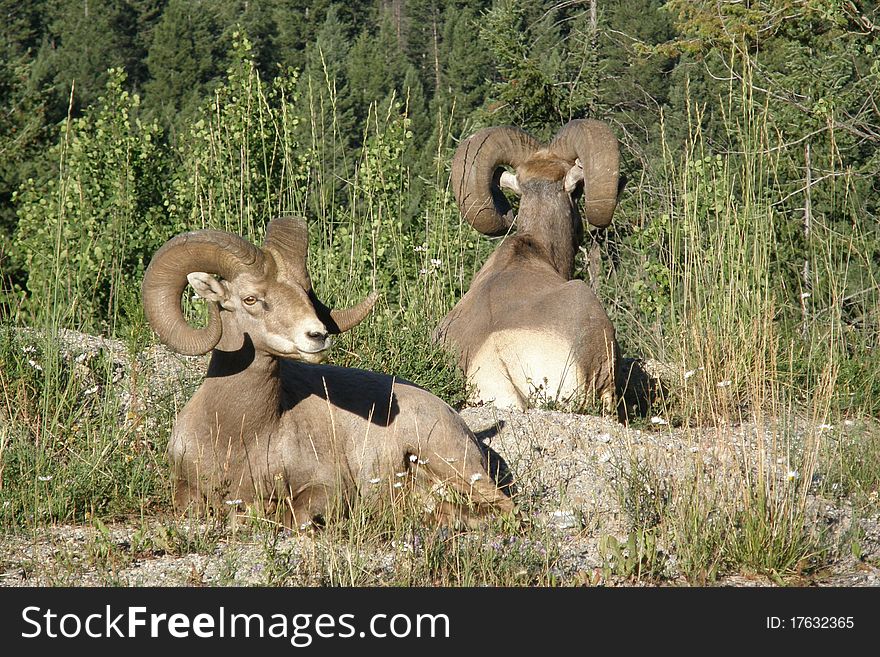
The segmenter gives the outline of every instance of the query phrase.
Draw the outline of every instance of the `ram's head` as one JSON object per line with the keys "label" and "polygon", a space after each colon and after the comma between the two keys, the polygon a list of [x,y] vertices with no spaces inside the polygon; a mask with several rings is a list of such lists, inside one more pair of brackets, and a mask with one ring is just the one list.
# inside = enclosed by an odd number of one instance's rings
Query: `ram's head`
{"label": "ram's head", "polygon": [[[264,246],[260,248],[233,234],[216,230],[200,230],[180,235],[168,241],[154,256],[145,274],[143,286],[145,315],[161,340],[173,350],[186,355],[196,355],[208,352],[218,344],[223,334],[222,312],[229,312],[240,330],[249,337],[254,348],[276,356],[315,362],[323,360],[331,344],[330,335],[346,331],[365,319],[376,299],[375,292],[351,309],[330,311],[315,295],[307,268],[308,234],[305,219],[292,217],[274,219],[268,226]],[[204,329],[187,324],[181,308],[181,295],[190,283],[198,295],[210,302],[210,317]]]}
{"label": "ram's head", "polygon": [[512,209],[501,188],[508,189],[520,196],[520,215],[530,216],[555,211],[557,206],[577,214],[576,198],[582,193],[584,201],[584,217],[594,227],[606,227],[611,221],[619,193],[619,144],[607,124],[593,120],[574,120],[565,125],[546,147],[522,130],[513,126],[482,129],[460,144],[453,159],[451,181],[453,192],[463,217],[478,231],[491,236],[504,235],[515,221]]}

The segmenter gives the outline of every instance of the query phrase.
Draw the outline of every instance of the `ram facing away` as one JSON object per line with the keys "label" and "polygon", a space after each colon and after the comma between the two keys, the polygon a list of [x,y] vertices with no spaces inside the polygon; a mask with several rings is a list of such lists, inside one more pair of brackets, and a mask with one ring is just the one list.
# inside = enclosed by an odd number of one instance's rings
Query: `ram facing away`
{"label": "ram facing away", "polygon": [[[364,319],[375,301],[374,294],[349,310],[331,311],[314,294],[306,264],[308,242],[307,225],[303,219],[284,217],[269,223],[263,249],[231,233],[213,230],[193,231],[171,239],[155,254],[144,276],[143,295],[146,317],[162,341],[172,349],[187,356],[212,352],[206,378],[179,414],[173,428],[168,451],[174,477],[174,505],[179,509],[209,506],[220,509],[256,506],[281,515],[285,524],[296,529],[325,518],[338,502],[349,503],[357,496],[382,496],[390,500],[409,490],[440,522],[470,521],[485,511],[510,511],[514,505],[488,474],[486,458],[472,432],[453,409],[430,393],[406,381],[374,372],[316,364],[327,356],[333,334],[344,332]],[[210,304],[210,318],[205,328],[190,327],[181,311],[181,296],[188,283]]]}
{"label": "ram facing away", "polygon": [[[505,237],[473,279],[468,292],[442,320],[434,336],[454,351],[472,389],[471,402],[522,409],[539,402],[552,402],[576,411],[598,396],[608,414],[615,409],[618,353],[614,328],[595,293],[583,280],[573,280],[576,251],[585,233],[577,203],[583,195],[586,219],[595,227],[609,226],[617,202],[619,178],[619,145],[606,123],[589,120],[569,121],[546,147],[518,128],[502,127],[483,129],[459,144],[452,163],[451,184],[461,215],[482,234]],[[504,187],[520,197],[516,216],[502,191]],[[516,234],[509,233],[515,221]]]}

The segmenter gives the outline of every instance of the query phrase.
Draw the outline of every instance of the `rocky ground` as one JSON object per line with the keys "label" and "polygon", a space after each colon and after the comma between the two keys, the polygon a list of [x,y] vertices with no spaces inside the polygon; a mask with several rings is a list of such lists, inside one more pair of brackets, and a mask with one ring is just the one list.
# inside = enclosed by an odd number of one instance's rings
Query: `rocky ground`
{"label": "rocky ground", "polygon": [[[745,472],[754,471],[768,454],[774,457],[766,466],[767,476],[778,478],[780,486],[800,474],[772,449],[772,429],[751,424],[683,429],[664,424],[660,418],[626,426],[612,419],[547,410],[517,412],[483,407],[463,409],[462,416],[482,441],[512,473],[519,502],[557,556],[549,567],[557,570],[562,582],[623,583],[633,580],[613,576],[600,546],[603,535],[626,540],[635,511],[630,506],[641,499],[667,496],[698,470],[735,496]],[[143,518],[105,526],[62,526],[0,536],[0,586],[68,585],[246,585],[267,583],[266,573],[282,553],[287,564],[315,559],[316,541],[310,534],[279,533],[268,551],[265,538],[205,524],[190,527],[190,550],[171,549],[177,538],[161,528],[163,519]],[[825,566],[796,583],[827,586],[880,586],[880,516],[855,518],[849,502],[822,497],[818,480],[806,487],[807,522],[824,529],[828,545],[838,545],[857,528],[859,552],[840,550]],[[161,377],[160,395],[170,390],[191,390],[203,371],[204,359],[177,357],[157,346],[132,361],[124,357],[124,345],[71,332],[63,337],[71,356],[102,350],[112,353],[120,366],[119,386],[133,392],[131,382],[139,376]],[[381,583],[383,570],[391,572],[419,546],[390,544],[376,547],[375,554],[360,556]],[[769,578],[744,574],[720,578],[720,584],[741,586],[773,584]],[[685,584],[672,557],[665,562],[658,584]],[[853,432],[861,430],[855,421],[836,427],[800,427],[800,431]],[[151,403],[132,392],[126,393],[129,410]],[[149,550],[137,547],[149,540]]]}

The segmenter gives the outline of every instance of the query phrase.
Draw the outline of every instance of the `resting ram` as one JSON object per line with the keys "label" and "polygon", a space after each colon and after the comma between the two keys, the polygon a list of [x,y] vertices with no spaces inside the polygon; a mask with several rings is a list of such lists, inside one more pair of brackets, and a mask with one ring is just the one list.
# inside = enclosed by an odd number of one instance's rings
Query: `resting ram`
{"label": "resting ram", "polygon": [[[487,473],[487,461],[475,437],[455,411],[431,393],[403,380],[375,372],[320,365],[331,345],[331,335],[348,330],[366,318],[376,298],[372,295],[351,309],[332,312],[315,296],[307,269],[308,227],[302,218],[283,217],[269,222],[263,249],[224,231],[203,230],[182,234],[168,241],[154,256],[143,278],[143,298],[146,316],[159,338],[172,349],[187,356],[212,352],[206,378],[176,418],[168,449],[174,480],[174,501],[176,508],[256,505],[283,515],[286,524],[296,529],[325,518],[338,502],[342,509],[356,497],[413,492],[441,521],[468,520],[485,511],[510,511],[513,503]],[[210,318],[205,328],[190,327],[181,311],[181,296],[188,283],[210,304]]]}
{"label": "resting ram", "polygon": [[[481,130],[461,143],[453,157],[451,184],[461,214],[475,229],[488,236],[506,236],[474,278],[467,293],[442,320],[434,336],[453,350],[473,390],[472,401],[524,409],[536,402],[554,402],[576,410],[597,395],[608,413],[616,407],[617,349],[614,328],[593,290],[582,280],[573,280],[575,255],[584,232],[576,201],[583,194],[586,219],[596,228],[609,225],[617,202],[619,145],[607,124],[590,120],[574,120],[562,128],[546,148],[518,127],[500,127]],[[508,189],[520,197],[517,217],[500,188]],[[509,235],[515,218],[516,232]]]}

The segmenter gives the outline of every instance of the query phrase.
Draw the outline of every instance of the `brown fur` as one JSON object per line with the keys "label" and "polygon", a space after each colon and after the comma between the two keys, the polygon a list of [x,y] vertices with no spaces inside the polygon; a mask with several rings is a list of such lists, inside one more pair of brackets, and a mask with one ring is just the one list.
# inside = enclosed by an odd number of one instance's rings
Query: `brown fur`
{"label": "brown fur", "polygon": [[[570,170],[576,173],[574,159],[565,160],[548,149],[539,149],[516,167],[516,184],[521,194],[516,234],[505,239],[478,272],[466,294],[442,320],[434,336],[455,351],[460,366],[477,391],[472,401],[524,408],[536,401],[542,382],[533,381],[534,376],[551,372],[543,392],[547,401],[563,401],[578,410],[594,396],[600,397],[608,413],[616,407],[617,351],[615,331],[593,290],[583,281],[573,280],[574,258],[583,231],[581,219],[571,193],[565,191],[563,182]],[[554,392],[565,391],[566,400],[552,400]]]}
{"label": "brown fur", "polygon": [[274,267],[261,272],[241,274],[230,281],[190,273],[198,294],[221,306],[222,337],[213,351],[206,379],[177,417],[169,443],[169,455],[175,480],[174,501],[177,509],[212,507],[229,510],[252,506],[279,513],[286,524],[297,529],[346,507],[357,497],[395,499],[405,491],[415,496],[425,509],[447,522],[488,511],[511,511],[512,502],[487,473],[487,460],[477,440],[457,413],[434,395],[406,381],[374,372],[311,364],[322,359],[329,340],[305,289],[289,279],[277,280]]}
{"label": "brown fur", "polygon": [[555,182],[563,180],[571,166],[571,164],[557,157],[545,150],[542,150],[537,152],[529,159],[517,168],[517,177],[521,184],[530,180],[539,180],[549,182]]}

